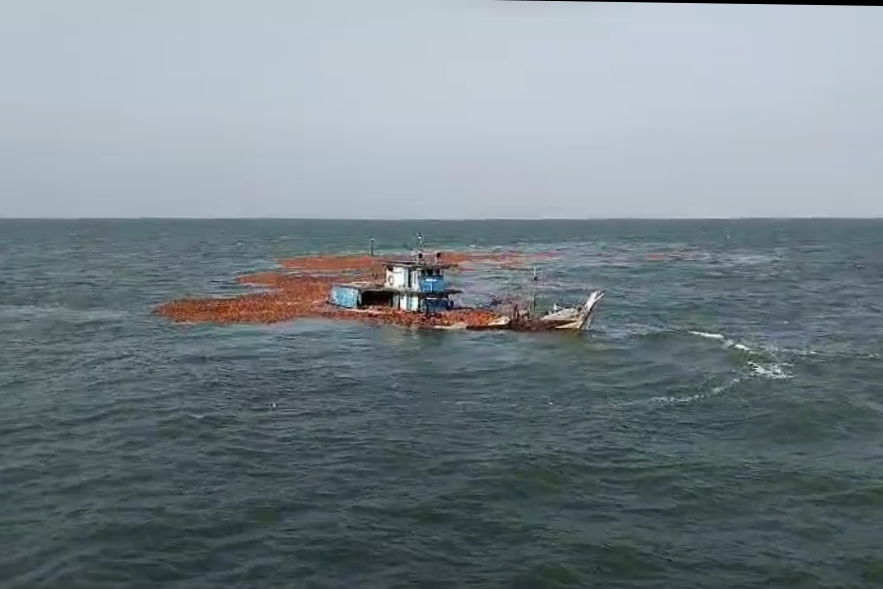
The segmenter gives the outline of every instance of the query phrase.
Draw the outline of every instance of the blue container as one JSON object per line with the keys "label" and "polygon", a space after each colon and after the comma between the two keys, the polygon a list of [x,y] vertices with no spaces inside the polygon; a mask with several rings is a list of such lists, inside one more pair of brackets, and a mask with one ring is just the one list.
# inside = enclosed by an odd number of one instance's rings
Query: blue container
{"label": "blue container", "polygon": [[334,285],[331,290],[329,299],[332,304],[341,307],[354,309],[358,307],[360,303],[360,291],[356,288],[349,286]]}

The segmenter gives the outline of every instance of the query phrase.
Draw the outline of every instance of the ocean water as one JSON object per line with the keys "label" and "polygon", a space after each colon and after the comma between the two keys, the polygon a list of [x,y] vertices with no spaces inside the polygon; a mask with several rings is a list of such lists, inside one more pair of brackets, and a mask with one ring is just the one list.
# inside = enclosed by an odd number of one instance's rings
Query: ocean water
{"label": "ocean water", "polygon": [[[153,221],[0,221],[0,588],[284,587],[421,588],[669,587],[688,588],[875,587],[883,584],[883,221],[330,222],[318,221]],[[540,267],[545,302],[573,303],[597,286],[608,292],[592,330],[586,334],[420,333],[389,327],[312,320],[269,326],[172,325],[149,311],[174,297],[233,294],[245,290],[232,280],[240,273],[272,269],[277,258],[317,251],[363,250],[372,235],[381,249],[408,243],[416,230],[424,233],[428,247],[499,247],[560,253]],[[464,279],[479,299],[494,288],[515,288],[529,280],[528,271],[494,270]]]}

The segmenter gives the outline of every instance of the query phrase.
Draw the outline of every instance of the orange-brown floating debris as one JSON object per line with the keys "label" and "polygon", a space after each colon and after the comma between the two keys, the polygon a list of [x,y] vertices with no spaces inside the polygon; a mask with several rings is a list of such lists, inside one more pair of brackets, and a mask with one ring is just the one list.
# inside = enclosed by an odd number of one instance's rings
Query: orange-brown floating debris
{"label": "orange-brown floating debris", "polygon": [[167,303],[155,309],[157,313],[176,322],[207,322],[224,324],[237,323],[271,323],[289,320],[304,316],[302,307],[290,305],[277,293],[247,294],[233,298],[177,300]]}
{"label": "orange-brown floating debris", "polygon": [[281,260],[280,265],[285,269],[318,272],[362,271],[381,270],[386,259],[382,257],[374,257],[366,255],[312,255]]}
{"label": "orange-brown floating debris", "polygon": [[[270,271],[237,277],[239,284],[271,288],[271,292],[253,293],[227,298],[188,299],[172,301],[155,308],[156,313],[176,322],[207,322],[223,324],[248,323],[274,323],[307,317],[364,321],[414,327],[454,327],[481,328],[500,318],[500,313],[482,309],[457,309],[439,314],[428,315],[389,308],[372,308],[361,310],[341,309],[328,303],[329,290],[334,283],[363,279],[380,278],[387,258],[362,255],[315,255],[287,259],[280,262],[285,271]],[[508,252],[443,252],[442,259],[445,263],[458,264],[476,262],[515,263],[530,257],[523,254]]]}

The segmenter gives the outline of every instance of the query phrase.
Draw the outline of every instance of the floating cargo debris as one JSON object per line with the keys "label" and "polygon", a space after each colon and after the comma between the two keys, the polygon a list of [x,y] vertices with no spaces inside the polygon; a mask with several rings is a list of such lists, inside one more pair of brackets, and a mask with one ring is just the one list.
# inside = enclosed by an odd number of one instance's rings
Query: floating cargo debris
{"label": "floating cargo debris", "polygon": [[582,330],[587,328],[604,293],[596,290],[578,307],[562,309],[556,307],[549,313],[537,316],[534,302],[528,305],[500,298],[489,308],[459,307],[453,297],[463,291],[450,285],[446,272],[463,271],[465,266],[485,264],[513,266],[525,265],[539,256],[513,252],[436,252],[430,256],[419,250],[409,258],[367,255],[326,255],[304,256],[280,261],[281,271],[270,271],[238,277],[239,284],[269,288],[268,292],[243,294],[237,297],[177,300],[159,306],[154,312],[175,322],[246,323],[277,323],[302,318],[344,319],[421,328],[444,329],[507,329],[523,331],[564,330]]}

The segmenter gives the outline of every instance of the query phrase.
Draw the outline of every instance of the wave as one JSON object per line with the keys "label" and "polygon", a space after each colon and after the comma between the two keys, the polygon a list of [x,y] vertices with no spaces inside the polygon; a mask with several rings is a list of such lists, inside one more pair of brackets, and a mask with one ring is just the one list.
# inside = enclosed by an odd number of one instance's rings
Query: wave
{"label": "wave", "polygon": [[[636,338],[643,339],[647,338],[656,339],[688,335],[710,341],[724,349],[736,350],[743,353],[740,357],[746,362],[741,367],[742,376],[731,382],[706,392],[683,396],[659,396],[639,402],[647,404],[680,404],[694,402],[715,395],[732,386],[743,377],[747,376],[765,378],[773,380],[789,380],[795,375],[786,368],[792,366],[787,362],[782,361],[782,356],[788,357],[793,352],[769,345],[757,344],[748,345],[715,331],[705,331],[697,329],[687,330],[667,328],[651,328],[647,326],[631,326],[624,331],[614,330],[612,336],[625,335],[627,339]],[[817,351],[793,351],[794,354],[817,356]]]}
{"label": "wave", "polygon": [[747,376],[766,378],[774,380],[788,380],[794,378],[793,374],[787,372],[781,364],[773,363],[766,365],[755,362],[747,362],[750,369],[747,375],[739,375],[722,384],[715,386],[708,390],[688,395],[659,395],[648,398],[614,403],[609,406],[615,409],[623,409],[633,407],[645,407],[680,405],[684,405],[709,399],[722,395],[737,386]]}
{"label": "wave", "polygon": [[752,375],[777,380],[785,380],[793,378],[793,374],[788,372],[784,368],[787,364],[777,362],[775,356],[783,351],[773,346],[761,347],[761,350],[755,350],[744,344],[740,343],[728,338],[722,334],[697,331],[689,331],[690,334],[722,342],[725,347],[747,352],[755,356],[762,354],[772,356],[770,363],[764,364],[750,359],[747,364]]}
{"label": "wave", "polygon": [[716,396],[728,390],[740,382],[741,378],[735,378],[727,383],[714,387],[706,392],[681,397],[675,396],[656,396],[648,399],[648,403],[653,404],[684,404]]}
{"label": "wave", "polygon": [[709,339],[720,340],[724,340],[725,336],[722,334],[705,332],[697,331],[688,331],[689,334]]}
{"label": "wave", "polygon": [[793,378],[793,374],[786,372],[781,364],[773,363],[765,366],[753,361],[749,361],[747,365],[751,368],[754,375],[776,380],[785,380]]}
{"label": "wave", "polygon": [[613,408],[642,407],[647,407],[665,405],[683,405],[719,396],[733,388],[742,381],[742,376],[737,376],[722,384],[716,386],[706,391],[696,393],[691,395],[677,396],[671,396],[663,395],[642,399],[615,403],[611,405]]}
{"label": "wave", "polygon": [[626,325],[618,328],[604,327],[603,333],[615,339],[654,338],[683,335],[684,333],[705,339],[721,342],[724,347],[746,352],[756,352],[756,350],[744,343],[729,338],[723,334],[712,332],[707,332],[695,330],[683,330],[674,328],[656,327],[645,325]]}
{"label": "wave", "polygon": [[724,346],[728,348],[732,348],[740,351],[749,352],[755,351],[747,345],[728,338],[723,334],[707,332],[688,330],[687,333],[691,335],[723,342]]}
{"label": "wave", "polygon": [[[724,349],[734,350],[742,353],[742,357],[754,361],[748,365],[754,374],[776,379],[786,379],[794,376],[782,367],[791,365],[784,360],[793,360],[807,362],[819,362],[837,360],[880,360],[883,356],[872,346],[845,346],[832,342],[818,341],[811,347],[807,345],[783,346],[770,342],[771,336],[762,334],[758,337],[751,337],[749,342],[739,340],[714,330],[687,329],[655,325],[621,323],[617,325],[604,325],[595,329],[595,333],[609,339],[629,342],[637,340],[662,341],[672,338],[689,336],[712,342]],[[760,370],[754,365],[761,366]]]}

